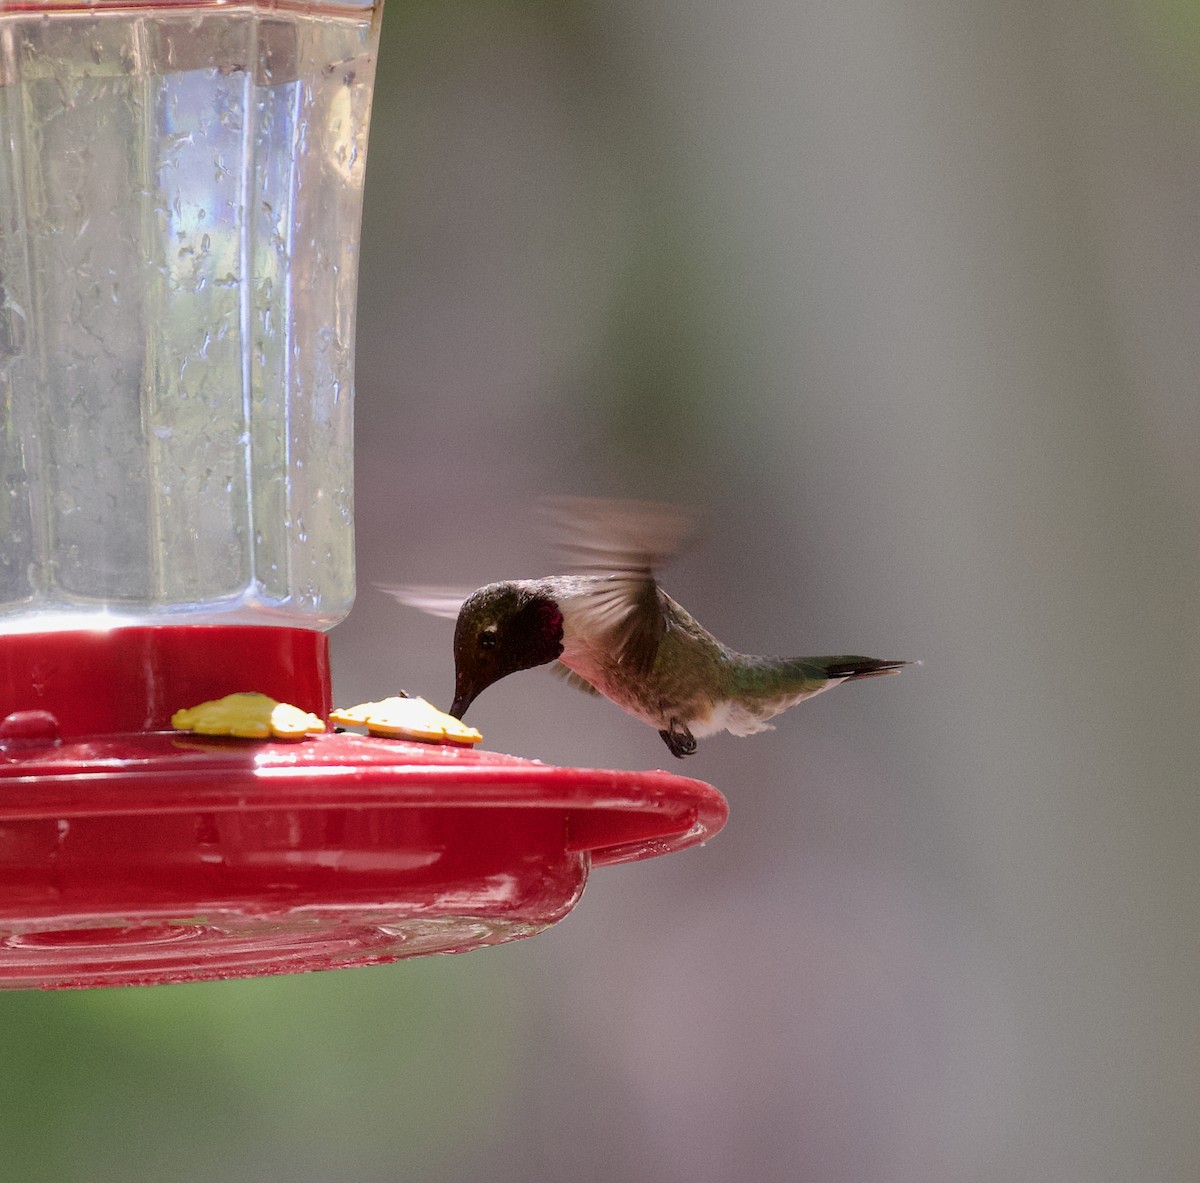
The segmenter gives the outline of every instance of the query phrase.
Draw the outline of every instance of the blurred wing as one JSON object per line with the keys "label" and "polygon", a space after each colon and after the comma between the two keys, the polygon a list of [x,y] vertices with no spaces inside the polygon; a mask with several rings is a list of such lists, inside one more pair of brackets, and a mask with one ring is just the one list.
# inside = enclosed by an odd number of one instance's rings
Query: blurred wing
{"label": "blurred wing", "polygon": [[542,503],[564,570],[579,579],[574,605],[586,634],[604,639],[604,647],[633,672],[649,673],[667,626],[663,599],[655,578],[655,569],[676,552],[691,531],[689,518],[674,506],[636,501],[562,497]]}
{"label": "blurred wing", "polygon": [[661,503],[597,498],[559,497],[544,499],[541,504],[551,537],[563,567],[571,573],[590,576],[632,576],[653,579],[653,572],[673,557],[694,533],[693,520],[677,507]]}
{"label": "blurred wing", "polygon": [[448,588],[443,587],[376,583],[377,588],[408,606],[413,607],[432,615],[453,620],[457,619],[463,603],[475,589]]}
{"label": "blurred wing", "polygon": [[659,590],[653,579],[643,580],[621,576],[586,580],[580,592],[571,599],[576,628],[589,637],[596,638],[601,648],[622,666],[637,674],[648,674],[654,665],[667,625]]}

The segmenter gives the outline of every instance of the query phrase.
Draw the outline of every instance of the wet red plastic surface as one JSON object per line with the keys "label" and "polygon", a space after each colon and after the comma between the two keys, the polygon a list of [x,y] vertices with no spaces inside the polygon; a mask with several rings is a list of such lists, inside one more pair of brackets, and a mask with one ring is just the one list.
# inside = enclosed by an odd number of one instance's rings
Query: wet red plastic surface
{"label": "wet red plastic surface", "polygon": [[56,716],[63,739],[89,735],[169,729],[173,711],[237,691],[255,690],[326,718],[331,708],[328,638],[316,630],[254,626],[193,625],[189,626],[136,626],[108,629],[0,635],[0,720],[17,711],[44,710]]}
{"label": "wet red plastic surface", "polygon": [[[52,670],[32,696],[17,693],[12,643],[20,650],[30,638],[0,637],[0,983],[0,987],[109,985],[220,978],[377,963],[434,952],[458,952],[532,935],[565,916],[579,899],[591,868],[666,853],[700,843],[722,827],[727,813],[723,797],[705,783],[666,773],[564,768],[472,749],[330,734],[295,742],[206,739],[155,729],[82,734],[79,721],[98,717],[90,701],[71,715],[70,644],[58,633],[38,668]],[[311,710],[328,700],[324,641],[250,636],[298,630],[198,629],[193,631],[204,653],[243,651],[231,675],[186,655],[187,637],[82,636],[92,695],[107,677],[96,652],[148,654],[151,686],[137,711],[155,721],[178,707],[240,689],[261,689]],[[295,671],[307,699],[279,684]],[[129,716],[126,703],[105,706],[105,719]],[[308,654],[311,668],[294,671],[296,653]],[[117,677],[128,694],[135,682],[126,668]],[[270,667],[271,655],[283,652],[285,671]],[[178,665],[161,659],[184,653]]]}

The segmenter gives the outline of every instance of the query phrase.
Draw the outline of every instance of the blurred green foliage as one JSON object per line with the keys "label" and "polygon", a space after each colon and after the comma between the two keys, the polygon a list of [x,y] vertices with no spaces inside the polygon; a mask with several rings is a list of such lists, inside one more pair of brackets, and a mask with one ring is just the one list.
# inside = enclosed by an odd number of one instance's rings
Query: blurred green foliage
{"label": "blurred green foliage", "polygon": [[438,958],[380,968],[254,980],[78,992],[0,993],[0,1149],[5,1179],[22,1180],[356,1179],[383,1180],[444,1169],[473,1152],[473,1134],[507,1118],[506,1098],[500,1084],[511,1070],[514,1030],[507,1006],[513,995],[504,951],[490,951],[467,958]]}
{"label": "blurred green foliage", "polygon": [[1176,85],[1194,96],[1200,89],[1200,4],[1193,0],[1126,0],[1127,17],[1139,28],[1149,49],[1153,64],[1163,71]]}

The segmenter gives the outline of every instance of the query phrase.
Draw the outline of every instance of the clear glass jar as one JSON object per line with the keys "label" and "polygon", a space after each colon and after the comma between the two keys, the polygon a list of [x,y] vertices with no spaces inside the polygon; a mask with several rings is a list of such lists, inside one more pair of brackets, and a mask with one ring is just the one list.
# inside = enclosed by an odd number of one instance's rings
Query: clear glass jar
{"label": "clear glass jar", "polygon": [[353,352],[361,201],[378,32],[379,4],[18,5],[0,0],[0,632],[127,623],[244,623],[326,628],[347,613],[354,595],[352,441]]}

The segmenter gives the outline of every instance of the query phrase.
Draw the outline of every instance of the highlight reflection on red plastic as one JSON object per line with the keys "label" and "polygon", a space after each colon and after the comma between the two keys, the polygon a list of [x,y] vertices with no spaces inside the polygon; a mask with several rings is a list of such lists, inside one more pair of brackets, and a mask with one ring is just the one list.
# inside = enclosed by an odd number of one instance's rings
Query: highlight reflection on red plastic
{"label": "highlight reflection on red plastic", "polygon": [[[719,830],[726,817],[725,801],[711,786],[672,774],[560,768],[490,752],[329,733],[296,743],[206,739],[160,730],[162,714],[209,696],[267,686],[274,696],[293,674],[307,691],[290,699],[309,709],[327,700],[324,637],[253,637],[298,629],[120,630],[149,633],[194,633],[209,660],[163,661],[163,655],[187,651],[187,637],[81,635],[93,693],[107,676],[97,652],[121,655],[120,684],[135,688],[127,655],[146,654],[154,685],[138,705],[106,708],[112,718],[135,710],[156,729],[84,734],[71,710],[71,678],[53,672],[24,694],[7,636],[0,641],[0,851],[0,987],[61,987],[194,980],[378,963],[427,953],[462,951],[534,934],[562,918],[578,902],[591,867],[657,855],[696,844]],[[72,634],[51,634],[51,666],[67,662]],[[240,653],[226,682],[212,658],[232,649]],[[289,670],[268,669],[270,654],[281,652]],[[296,652],[310,655],[309,667],[296,670]],[[242,677],[251,665],[257,669],[256,684]]]}

